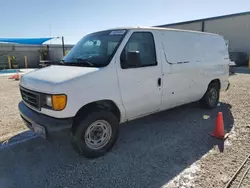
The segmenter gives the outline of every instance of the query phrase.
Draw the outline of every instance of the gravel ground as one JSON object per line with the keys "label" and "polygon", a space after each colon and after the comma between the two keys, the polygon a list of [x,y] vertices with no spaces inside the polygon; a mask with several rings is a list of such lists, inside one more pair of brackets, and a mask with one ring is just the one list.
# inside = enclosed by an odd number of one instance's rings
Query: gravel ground
{"label": "gravel ground", "polygon": [[0,131],[0,141],[8,137],[11,137],[14,133],[14,135],[18,132],[22,131],[26,129],[26,127],[23,122],[22,122],[19,114],[18,111],[17,105],[21,98],[18,85],[20,83],[17,81],[11,80],[4,76],[1,76],[0,79]]}
{"label": "gravel ground", "polygon": [[[230,78],[230,81],[232,85],[230,89],[227,93],[222,93],[221,98],[223,103],[227,103],[232,105],[231,112],[233,114],[234,122],[234,128],[230,136],[229,135],[228,143],[225,147],[224,153],[220,153],[217,149],[212,150],[207,156],[198,162],[201,167],[201,172],[197,174],[195,180],[197,184],[197,188],[206,185],[209,187],[223,187],[248,155],[250,154],[250,89],[250,73],[249,70],[247,74],[241,74],[235,75]],[[248,173],[241,187],[250,188],[250,173]],[[233,185],[232,187],[238,187]]]}
{"label": "gravel ground", "polygon": [[[219,107],[213,110],[202,110],[194,103],[149,116],[120,126],[120,137],[114,149],[105,156],[94,160],[88,160],[77,155],[71,148],[66,139],[52,143],[39,138],[35,138],[11,147],[0,149],[0,187],[8,188],[21,187],[29,188],[30,187],[96,187],[101,187],[103,188],[114,187],[200,187],[204,188],[211,187],[223,187],[234,173],[249,153],[250,149],[250,115],[250,74],[236,74],[230,78],[231,86],[229,91],[221,94],[221,102]],[[222,111],[224,116],[225,130],[230,133],[229,138],[224,142],[214,139],[207,134],[213,131],[218,111]],[[10,120],[7,121],[5,115],[2,122],[9,122],[8,126],[13,124],[23,127],[20,121],[12,117],[18,117],[16,109],[16,105],[20,99],[16,87],[11,95],[18,96],[15,107],[15,112],[11,112]],[[250,183],[250,174],[249,172],[241,187],[249,187]],[[17,81],[10,84],[17,87]],[[1,96],[8,98],[1,91]],[[5,106],[1,105],[0,113]],[[205,114],[209,118],[203,118]],[[7,88],[0,84],[0,87]],[[12,87],[7,89],[12,91]],[[6,123],[0,125],[8,125]]]}
{"label": "gravel ground", "polygon": [[[250,161],[248,161],[243,167],[239,173],[236,177],[234,181],[232,183],[230,188],[237,188],[237,187],[239,184],[242,177],[245,172],[249,167],[250,163]],[[246,176],[243,180],[241,186],[241,188],[243,187],[247,188],[250,187],[250,172],[248,172]]]}

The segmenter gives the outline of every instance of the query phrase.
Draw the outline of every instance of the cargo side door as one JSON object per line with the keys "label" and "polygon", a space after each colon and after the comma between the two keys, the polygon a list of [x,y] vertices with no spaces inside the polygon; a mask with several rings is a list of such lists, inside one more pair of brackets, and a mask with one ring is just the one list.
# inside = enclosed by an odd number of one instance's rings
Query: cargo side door
{"label": "cargo side door", "polygon": [[191,35],[187,32],[165,31],[162,35],[162,42],[164,58],[163,59],[163,105],[163,109],[167,109],[170,108],[198,100],[196,96],[196,90],[200,90],[195,82],[195,79],[198,79],[199,71],[197,68],[197,64],[195,56],[192,51],[194,47],[192,44],[193,39]]}

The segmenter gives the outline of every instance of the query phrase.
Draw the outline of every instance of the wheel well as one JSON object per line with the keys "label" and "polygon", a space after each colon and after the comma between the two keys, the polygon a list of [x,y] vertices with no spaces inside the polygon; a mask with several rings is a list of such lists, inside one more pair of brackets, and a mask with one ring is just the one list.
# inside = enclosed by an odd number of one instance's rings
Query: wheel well
{"label": "wheel well", "polygon": [[119,123],[120,121],[120,115],[121,117],[120,111],[116,104],[113,101],[109,100],[99,100],[101,101],[97,101],[89,103],[83,106],[76,114],[73,121],[72,132],[74,133],[79,122],[81,120],[85,117],[90,113],[94,111],[106,110],[112,112],[116,117]]}
{"label": "wheel well", "polygon": [[219,79],[215,79],[213,80],[208,84],[210,85],[214,83],[218,84],[219,86],[219,90],[221,88],[221,84]]}

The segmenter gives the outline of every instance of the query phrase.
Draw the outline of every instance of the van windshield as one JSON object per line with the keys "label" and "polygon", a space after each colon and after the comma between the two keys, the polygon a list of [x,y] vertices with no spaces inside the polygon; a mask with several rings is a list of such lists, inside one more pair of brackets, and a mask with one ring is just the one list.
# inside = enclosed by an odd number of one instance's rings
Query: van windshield
{"label": "van windshield", "polygon": [[61,63],[63,65],[75,66],[98,67],[103,67],[109,64],[109,63],[113,57],[119,45],[124,37],[126,33],[126,30],[111,30],[107,31],[104,31],[90,34],[82,38],[70,51],[64,58]]}

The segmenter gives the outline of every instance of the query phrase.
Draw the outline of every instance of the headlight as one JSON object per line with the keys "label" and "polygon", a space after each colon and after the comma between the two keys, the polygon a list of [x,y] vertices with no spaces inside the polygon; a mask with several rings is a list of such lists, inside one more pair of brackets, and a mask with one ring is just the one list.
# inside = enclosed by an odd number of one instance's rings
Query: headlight
{"label": "headlight", "polygon": [[46,98],[45,104],[50,107],[52,107],[52,97],[47,95]]}
{"label": "headlight", "polygon": [[66,106],[67,100],[67,96],[65,95],[46,95],[45,100],[45,105],[48,107],[52,108],[54,110],[58,111],[63,110]]}

